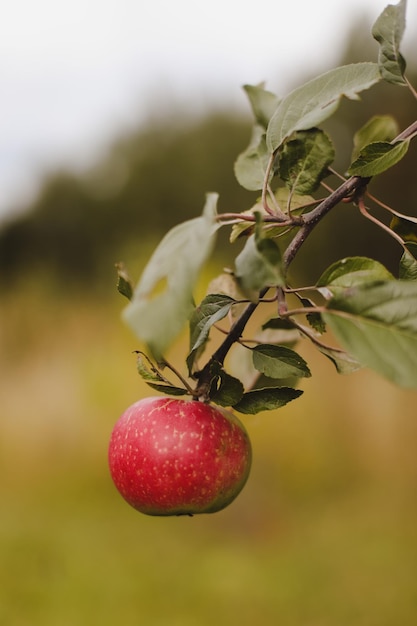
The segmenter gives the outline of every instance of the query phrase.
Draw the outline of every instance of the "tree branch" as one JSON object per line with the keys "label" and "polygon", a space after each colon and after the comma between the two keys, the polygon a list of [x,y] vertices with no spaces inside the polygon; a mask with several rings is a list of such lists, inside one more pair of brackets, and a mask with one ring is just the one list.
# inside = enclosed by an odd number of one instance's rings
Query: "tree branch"
{"label": "tree branch", "polygon": [[[315,208],[302,218],[301,226],[283,254],[284,269],[288,267],[311,232],[324,216],[340,202],[347,198],[353,200],[362,194],[371,179],[357,176],[353,176],[345,181]],[[249,320],[256,309],[260,301],[265,295],[269,288],[265,288],[260,292],[258,301],[250,303],[232,326],[228,334],[200,372],[196,373],[196,377],[199,383],[195,394],[204,397],[208,394],[210,383],[209,377],[212,362],[217,362],[222,365],[232,345],[239,340]],[[417,135],[417,120],[399,134],[391,143],[410,139]],[[264,189],[264,203],[266,199],[266,183]],[[272,166],[272,159],[269,164],[269,170]]]}
{"label": "tree branch", "polygon": [[[370,177],[364,178],[357,176],[353,176],[340,185],[337,189],[321,202],[318,206],[305,216],[304,223],[292,240],[285,252],[283,256],[284,267],[287,268],[294,258],[298,251],[314,228],[328,212],[344,199],[350,197],[353,199],[362,193],[371,179]],[[417,135],[417,119],[393,140],[392,144],[412,138]]]}
{"label": "tree branch", "polygon": [[305,216],[304,223],[292,240],[284,253],[283,257],[284,267],[287,268],[296,255],[298,251],[314,228],[328,212],[344,199],[348,197],[353,197],[362,191],[369,182],[370,178],[364,178],[355,176],[350,178],[339,186],[336,190],[321,202],[318,206]]}

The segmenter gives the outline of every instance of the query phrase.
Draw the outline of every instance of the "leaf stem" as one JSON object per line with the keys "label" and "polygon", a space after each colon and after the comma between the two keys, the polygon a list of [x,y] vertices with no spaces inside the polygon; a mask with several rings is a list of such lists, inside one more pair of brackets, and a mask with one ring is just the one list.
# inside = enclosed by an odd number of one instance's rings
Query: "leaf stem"
{"label": "leaf stem", "polygon": [[164,359],[161,364],[164,368],[165,367],[171,371],[180,381],[188,392],[189,394],[194,395],[194,391],[192,388],[181,374],[174,366]]}
{"label": "leaf stem", "polygon": [[397,217],[416,223],[417,223],[417,218],[407,215],[401,213],[397,211],[391,207],[387,205],[374,196],[368,192],[366,194],[368,198],[377,204],[377,205],[386,210]]}
{"label": "leaf stem", "polygon": [[417,101],[417,92],[413,86],[407,78],[405,75],[404,78],[407,84],[407,86],[414,97]]}
{"label": "leaf stem", "polygon": [[269,185],[269,179],[273,165],[274,159],[274,153],[271,153],[266,169],[264,177],[263,185],[262,190],[262,204],[264,209],[268,214],[273,215],[274,213],[270,208],[267,201],[267,197]]}
{"label": "leaf stem", "polygon": [[301,324],[300,324],[294,320],[291,320],[292,324],[314,344],[322,348],[334,351],[344,355],[345,351],[339,348],[336,348],[325,343],[318,339],[311,331]]}
{"label": "leaf stem", "polygon": [[[273,166],[275,158],[275,151],[270,156],[266,169],[263,183],[262,192],[262,204],[264,209],[269,215],[273,216],[280,222],[285,222],[289,219],[282,211],[278,205],[269,184],[269,180]],[[274,203],[274,209],[271,209],[268,204],[267,197],[268,193],[269,194]]]}
{"label": "leaf stem", "polygon": [[400,244],[405,251],[408,251],[403,240],[401,237],[382,222],[370,214],[362,198],[360,198],[358,202],[358,206],[361,214],[367,219],[371,221],[383,230]]}

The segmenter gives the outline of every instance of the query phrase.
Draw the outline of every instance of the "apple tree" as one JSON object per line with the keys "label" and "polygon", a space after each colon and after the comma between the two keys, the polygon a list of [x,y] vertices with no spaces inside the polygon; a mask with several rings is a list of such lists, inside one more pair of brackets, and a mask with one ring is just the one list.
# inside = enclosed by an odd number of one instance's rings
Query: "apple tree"
{"label": "apple tree", "polygon": [[[252,135],[248,148],[236,158],[234,174],[242,187],[259,193],[255,205],[238,212],[218,213],[216,193],[207,194],[202,214],[173,228],[166,234],[151,257],[135,287],[122,264],[118,265],[118,290],[130,300],[122,315],[143,346],[137,357],[138,372],[153,390],[246,414],[282,407],[300,396],[299,380],[312,375],[307,363],[297,350],[301,341],[308,341],[344,375],[367,366],[397,385],[417,390],[417,217],[402,214],[401,207],[390,207],[367,190],[372,177],[380,176],[406,156],[410,142],[417,134],[417,121],[400,130],[393,115],[374,115],[354,136],[348,172],[338,173],[332,166],[336,156],[332,139],[321,127],[324,121],[336,114],[342,97],[358,100],[360,93],[385,80],[403,90],[408,89],[417,100],[417,93],[406,77],[406,63],[399,49],[405,27],[406,0],[386,7],[371,30],[379,46],[377,62],[363,62],[337,67],[305,83],[281,98],[261,84],[244,86],[254,118]],[[301,284],[291,271],[293,261],[318,224],[330,213],[346,203],[399,244],[400,260],[395,274],[374,258],[364,256],[344,257],[331,264],[312,284]],[[210,257],[219,228],[230,228],[230,246],[245,242],[234,256],[234,265],[212,281],[202,302],[194,302],[194,289],[202,269]],[[170,346],[188,323],[189,347],[182,365],[168,362],[166,355]],[[256,311],[264,309],[268,316],[259,329],[248,334],[247,326]],[[382,221],[373,214],[376,207],[384,209],[389,219]],[[325,181],[331,174],[337,186]],[[338,345],[326,338],[329,333]]]}

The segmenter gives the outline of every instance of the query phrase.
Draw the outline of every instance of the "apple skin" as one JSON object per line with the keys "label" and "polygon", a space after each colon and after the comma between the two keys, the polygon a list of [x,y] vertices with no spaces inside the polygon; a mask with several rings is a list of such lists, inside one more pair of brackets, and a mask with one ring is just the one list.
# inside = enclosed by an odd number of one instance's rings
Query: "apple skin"
{"label": "apple skin", "polygon": [[216,512],[228,506],[237,496],[247,481],[250,471],[252,455],[249,437],[242,423],[231,413],[202,402],[180,400],[167,397],[149,397],[138,401],[124,412],[115,425],[111,435],[108,455],[111,477],[118,491],[129,504],[142,513],[155,516],[188,515]]}

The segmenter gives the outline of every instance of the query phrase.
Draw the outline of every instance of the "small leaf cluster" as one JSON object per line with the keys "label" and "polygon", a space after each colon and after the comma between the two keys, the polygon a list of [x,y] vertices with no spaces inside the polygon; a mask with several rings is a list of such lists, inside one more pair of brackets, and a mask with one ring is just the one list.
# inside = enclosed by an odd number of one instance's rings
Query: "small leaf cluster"
{"label": "small leaf cluster", "polygon": [[[202,215],[170,230],[151,257],[137,285],[133,287],[124,267],[118,265],[118,290],[130,300],[122,316],[146,347],[148,355],[138,352],[138,372],[153,389],[172,395],[185,394],[248,414],[280,407],[301,396],[300,382],[312,374],[298,347],[306,339],[344,375],[368,366],[397,385],[417,389],[417,218],[405,215],[370,195],[367,188],[372,177],[380,175],[405,156],[410,142],[417,133],[417,121],[402,132],[391,115],[375,116],[354,134],[350,165],[344,175],[332,169],[336,153],[330,136],[319,126],[336,112],[342,97],[357,100],[361,92],[384,80],[409,89],[417,100],[417,94],[405,76],[406,63],[399,50],[405,26],[406,1],[402,0],[396,5],[389,5],[376,20],[372,32],[379,45],[378,61],[344,65],[312,79],[282,98],[267,90],[264,84],[244,86],[255,119],[249,146],[237,157],[234,170],[238,182],[248,190],[260,192],[256,204],[237,213],[217,213],[217,194],[208,194]],[[375,259],[364,257],[342,258],[326,269],[313,285],[294,284],[290,266],[307,238],[332,209],[349,201],[363,216],[399,243],[401,255],[396,276]],[[213,249],[219,227],[231,227],[229,243],[244,242],[232,266],[212,283],[204,299],[196,305],[193,298],[195,284]],[[167,350],[187,323],[189,328],[189,349],[181,368],[174,367],[166,359]],[[390,223],[386,224],[371,213],[376,205],[389,213]],[[265,314],[259,328],[252,329],[254,317],[255,310]],[[180,382],[175,384],[165,374],[166,369]],[[330,330],[332,341],[324,338]]]}

